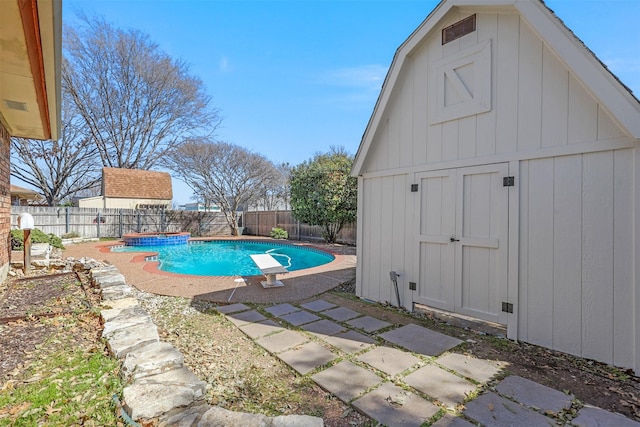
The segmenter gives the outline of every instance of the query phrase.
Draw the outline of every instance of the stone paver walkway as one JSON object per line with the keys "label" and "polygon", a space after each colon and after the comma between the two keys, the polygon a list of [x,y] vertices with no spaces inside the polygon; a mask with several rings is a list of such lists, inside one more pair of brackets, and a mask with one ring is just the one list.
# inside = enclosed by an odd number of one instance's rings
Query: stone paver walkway
{"label": "stone paver walkway", "polygon": [[[256,342],[302,375],[308,375],[321,387],[381,424],[389,426],[419,426],[426,425],[460,427],[477,425],[494,426],[556,426],[562,417],[550,418],[574,410],[572,396],[517,376],[507,376],[487,389],[482,387],[503,371],[500,363],[447,352],[463,341],[414,324],[396,325],[320,299],[301,304],[287,303],[255,309],[243,304],[221,306],[217,309]],[[587,405],[581,408],[567,426],[605,426],[640,427],[638,423],[623,416]]]}

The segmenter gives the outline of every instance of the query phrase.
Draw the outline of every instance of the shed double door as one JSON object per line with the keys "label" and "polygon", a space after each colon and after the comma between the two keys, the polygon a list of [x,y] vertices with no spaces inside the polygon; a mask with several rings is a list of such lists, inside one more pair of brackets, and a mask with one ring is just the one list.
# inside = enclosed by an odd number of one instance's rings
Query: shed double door
{"label": "shed double door", "polygon": [[508,188],[503,186],[503,179],[508,173],[508,164],[504,163],[423,173],[416,175],[419,185],[420,201],[418,209],[419,229],[416,254],[419,280],[413,302],[502,324],[507,324],[507,315],[501,311],[503,301],[507,301]]}

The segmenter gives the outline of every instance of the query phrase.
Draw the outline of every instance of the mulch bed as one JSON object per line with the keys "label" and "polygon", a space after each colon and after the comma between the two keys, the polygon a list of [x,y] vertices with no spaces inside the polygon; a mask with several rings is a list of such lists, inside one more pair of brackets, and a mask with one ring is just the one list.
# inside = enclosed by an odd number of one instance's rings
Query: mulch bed
{"label": "mulch bed", "polygon": [[[82,273],[64,273],[5,280],[0,287],[0,385],[10,377],[14,377],[29,364],[35,350],[42,346],[56,331],[55,322],[43,322],[39,320],[69,314],[80,309],[86,310],[99,300],[99,296],[90,290],[88,280]],[[96,339],[98,339],[100,330],[96,330]],[[96,327],[101,328],[99,322]]]}

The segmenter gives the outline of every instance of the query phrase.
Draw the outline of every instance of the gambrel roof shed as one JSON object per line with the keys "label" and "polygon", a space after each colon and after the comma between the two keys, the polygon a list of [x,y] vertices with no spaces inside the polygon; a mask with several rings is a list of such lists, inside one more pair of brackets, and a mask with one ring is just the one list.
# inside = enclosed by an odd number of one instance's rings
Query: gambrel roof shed
{"label": "gambrel roof shed", "polygon": [[353,170],[355,176],[362,174],[365,161],[376,131],[381,125],[385,109],[393,93],[397,88],[397,82],[413,54],[428,36],[441,32],[444,22],[449,22],[451,14],[464,14],[466,10],[489,11],[493,8],[500,8],[502,13],[517,12],[538,36],[565,64],[582,84],[589,88],[630,136],[640,140],[640,103],[631,93],[603,64],[541,0],[443,0],[397,50],[384,82],[382,89],[356,155]]}
{"label": "gambrel roof shed", "polygon": [[[397,50],[358,151],[351,174],[358,177],[357,295],[370,300],[397,303],[412,311],[419,304],[504,325],[508,337],[640,371],[640,211],[640,102],[540,0],[444,0]],[[400,295],[397,299],[389,272],[397,272]]]}

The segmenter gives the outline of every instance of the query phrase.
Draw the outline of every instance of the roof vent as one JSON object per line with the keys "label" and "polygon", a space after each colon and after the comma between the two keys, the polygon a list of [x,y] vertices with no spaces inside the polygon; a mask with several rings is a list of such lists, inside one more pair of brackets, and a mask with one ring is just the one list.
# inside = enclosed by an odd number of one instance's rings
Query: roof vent
{"label": "roof vent", "polygon": [[475,31],[476,29],[476,13],[451,25],[447,27],[442,30],[442,45],[462,37],[465,35]]}
{"label": "roof vent", "polygon": [[8,108],[11,109],[21,111],[27,111],[27,104],[22,102],[15,101],[4,99],[4,101]]}

